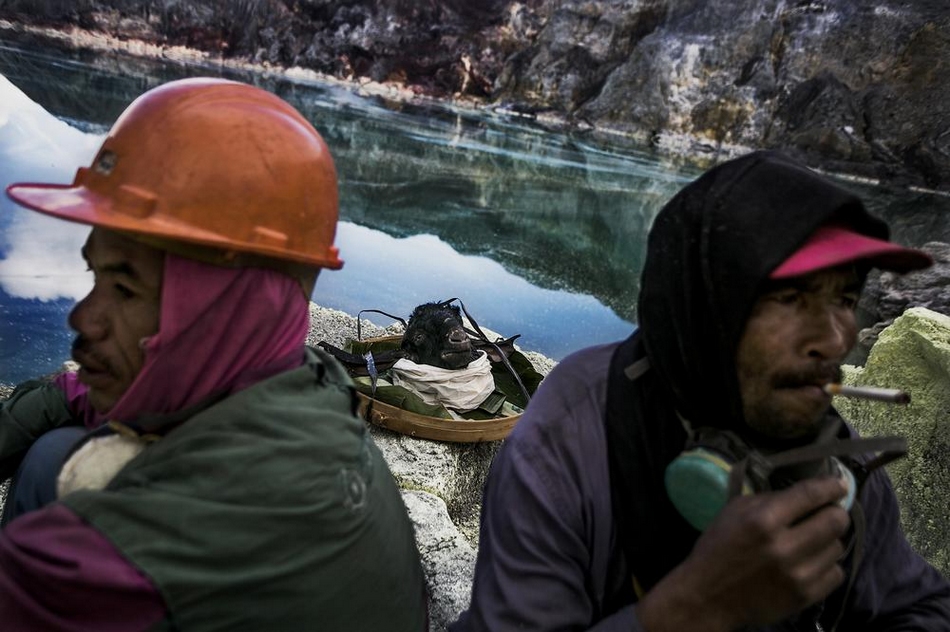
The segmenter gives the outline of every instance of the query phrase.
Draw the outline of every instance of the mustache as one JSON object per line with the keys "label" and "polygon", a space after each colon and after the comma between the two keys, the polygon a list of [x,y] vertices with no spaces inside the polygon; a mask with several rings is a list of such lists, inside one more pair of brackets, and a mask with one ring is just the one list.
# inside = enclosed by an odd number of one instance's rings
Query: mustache
{"label": "mustache", "polygon": [[113,372],[113,368],[108,359],[100,355],[93,350],[91,342],[86,337],[79,335],[74,340],[71,346],[71,356],[74,361],[81,365],[91,365],[98,370],[103,370],[107,372]]}
{"label": "mustache", "polygon": [[841,382],[842,372],[839,364],[829,363],[821,363],[816,365],[798,370],[784,371],[774,376],[773,385],[779,388],[791,388],[806,385],[822,385],[833,382],[837,383]]}

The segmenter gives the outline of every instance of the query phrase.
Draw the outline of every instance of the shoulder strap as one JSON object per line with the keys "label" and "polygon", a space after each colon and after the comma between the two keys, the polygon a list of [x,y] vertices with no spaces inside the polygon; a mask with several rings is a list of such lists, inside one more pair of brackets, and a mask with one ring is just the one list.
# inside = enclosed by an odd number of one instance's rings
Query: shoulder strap
{"label": "shoulder strap", "polygon": [[[606,415],[605,419],[612,503],[614,518],[617,527],[618,539],[629,569],[633,563],[630,559],[636,554],[628,549],[623,534],[635,517],[629,514],[630,508],[623,500],[626,495],[626,486],[623,481],[630,476],[636,476],[635,464],[624,460],[620,455],[622,445],[626,445],[629,440],[622,428],[626,421],[632,417],[632,398],[628,396],[632,381],[643,375],[648,367],[648,358],[642,358],[647,364],[638,365],[642,370],[633,371],[632,377],[628,377],[627,369],[636,365],[638,346],[634,335],[617,347],[611,358],[607,382]],[[634,576],[631,581],[623,581],[618,592],[609,596],[604,605],[607,614],[618,610],[625,605],[636,601],[642,592],[639,582]],[[622,558],[615,555],[610,558],[609,578],[616,577],[625,572]]]}
{"label": "shoulder strap", "polygon": [[[636,600],[633,585],[648,590],[688,554],[698,534],[679,515],[666,497],[663,478],[666,465],[683,449],[686,433],[676,418],[666,390],[651,370],[639,336],[636,332],[614,351],[608,371],[605,420],[612,504],[618,539],[628,573],[636,576],[623,581],[623,588],[606,607],[616,608]],[[612,577],[623,571],[619,568],[611,568]]]}

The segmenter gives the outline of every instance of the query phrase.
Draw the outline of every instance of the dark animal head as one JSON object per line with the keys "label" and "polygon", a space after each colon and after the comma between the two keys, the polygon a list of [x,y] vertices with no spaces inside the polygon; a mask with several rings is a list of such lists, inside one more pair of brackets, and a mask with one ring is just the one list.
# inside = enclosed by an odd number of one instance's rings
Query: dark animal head
{"label": "dark animal head", "polygon": [[401,345],[410,360],[419,364],[427,364],[449,369],[458,369],[466,366],[477,357],[470,338],[463,328],[460,308],[444,303],[426,303],[415,308],[408,322]]}

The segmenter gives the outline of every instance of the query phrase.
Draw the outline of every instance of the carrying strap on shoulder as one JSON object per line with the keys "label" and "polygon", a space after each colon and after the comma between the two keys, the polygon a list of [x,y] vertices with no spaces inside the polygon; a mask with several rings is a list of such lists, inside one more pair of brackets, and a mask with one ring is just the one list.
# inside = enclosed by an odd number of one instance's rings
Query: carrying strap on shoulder
{"label": "carrying strap on shoulder", "polygon": [[[635,337],[631,336],[614,351],[608,371],[606,409],[605,419],[612,504],[617,529],[619,544],[628,567],[633,567],[635,552],[630,551],[623,535],[636,516],[623,500],[626,495],[625,477],[635,476],[635,464],[621,458],[619,454],[621,444],[626,444],[629,440],[621,429],[623,423],[631,418],[633,414],[629,393],[632,382],[644,375],[650,366],[647,357],[638,358]],[[608,597],[604,605],[605,614],[615,612],[625,605],[639,600],[644,592],[635,574],[630,582],[624,582],[617,593]],[[612,578],[622,573],[623,562],[619,555],[610,557],[608,576]],[[638,364],[641,359],[644,363]]]}
{"label": "carrying strap on shoulder", "polygon": [[636,360],[632,363],[623,368],[623,374],[631,382],[636,380],[647,372],[650,367],[649,359],[647,357],[643,357]]}
{"label": "carrying strap on shoulder", "polygon": [[666,464],[681,451],[686,433],[675,419],[668,392],[655,378],[637,331],[615,349],[608,369],[605,414],[606,435],[612,506],[622,560],[611,559],[610,577],[620,576],[624,562],[628,574],[620,590],[609,596],[604,606],[607,613],[633,602],[686,556],[694,543],[697,533],[679,515],[666,495],[662,479]]}

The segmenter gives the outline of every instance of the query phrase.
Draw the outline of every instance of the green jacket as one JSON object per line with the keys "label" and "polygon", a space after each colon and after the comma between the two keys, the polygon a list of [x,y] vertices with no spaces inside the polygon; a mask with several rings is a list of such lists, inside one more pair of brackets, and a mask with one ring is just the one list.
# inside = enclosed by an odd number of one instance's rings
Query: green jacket
{"label": "green jacket", "polygon": [[411,525],[395,481],[362,420],[354,414],[356,399],[350,380],[336,361],[319,351],[310,350],[304,366],[262,381],[197,413],[129,462],[103,491],[75,491],[61,501],[114,544],[123,557],[149,577],[167,605],[168,617],[161,629],[240,631],[376,630],[421,632],[426,624],[424,581]]}
{"label": "green jacket", "polygon": [[63,426],[81,424],[71,414],[64,392],[53,383],[39,380],[32,380],[20,384],[7,400],[0,402],[0,480],[8,478],[14,474],[26,453],[39,436],[50,430]]}

